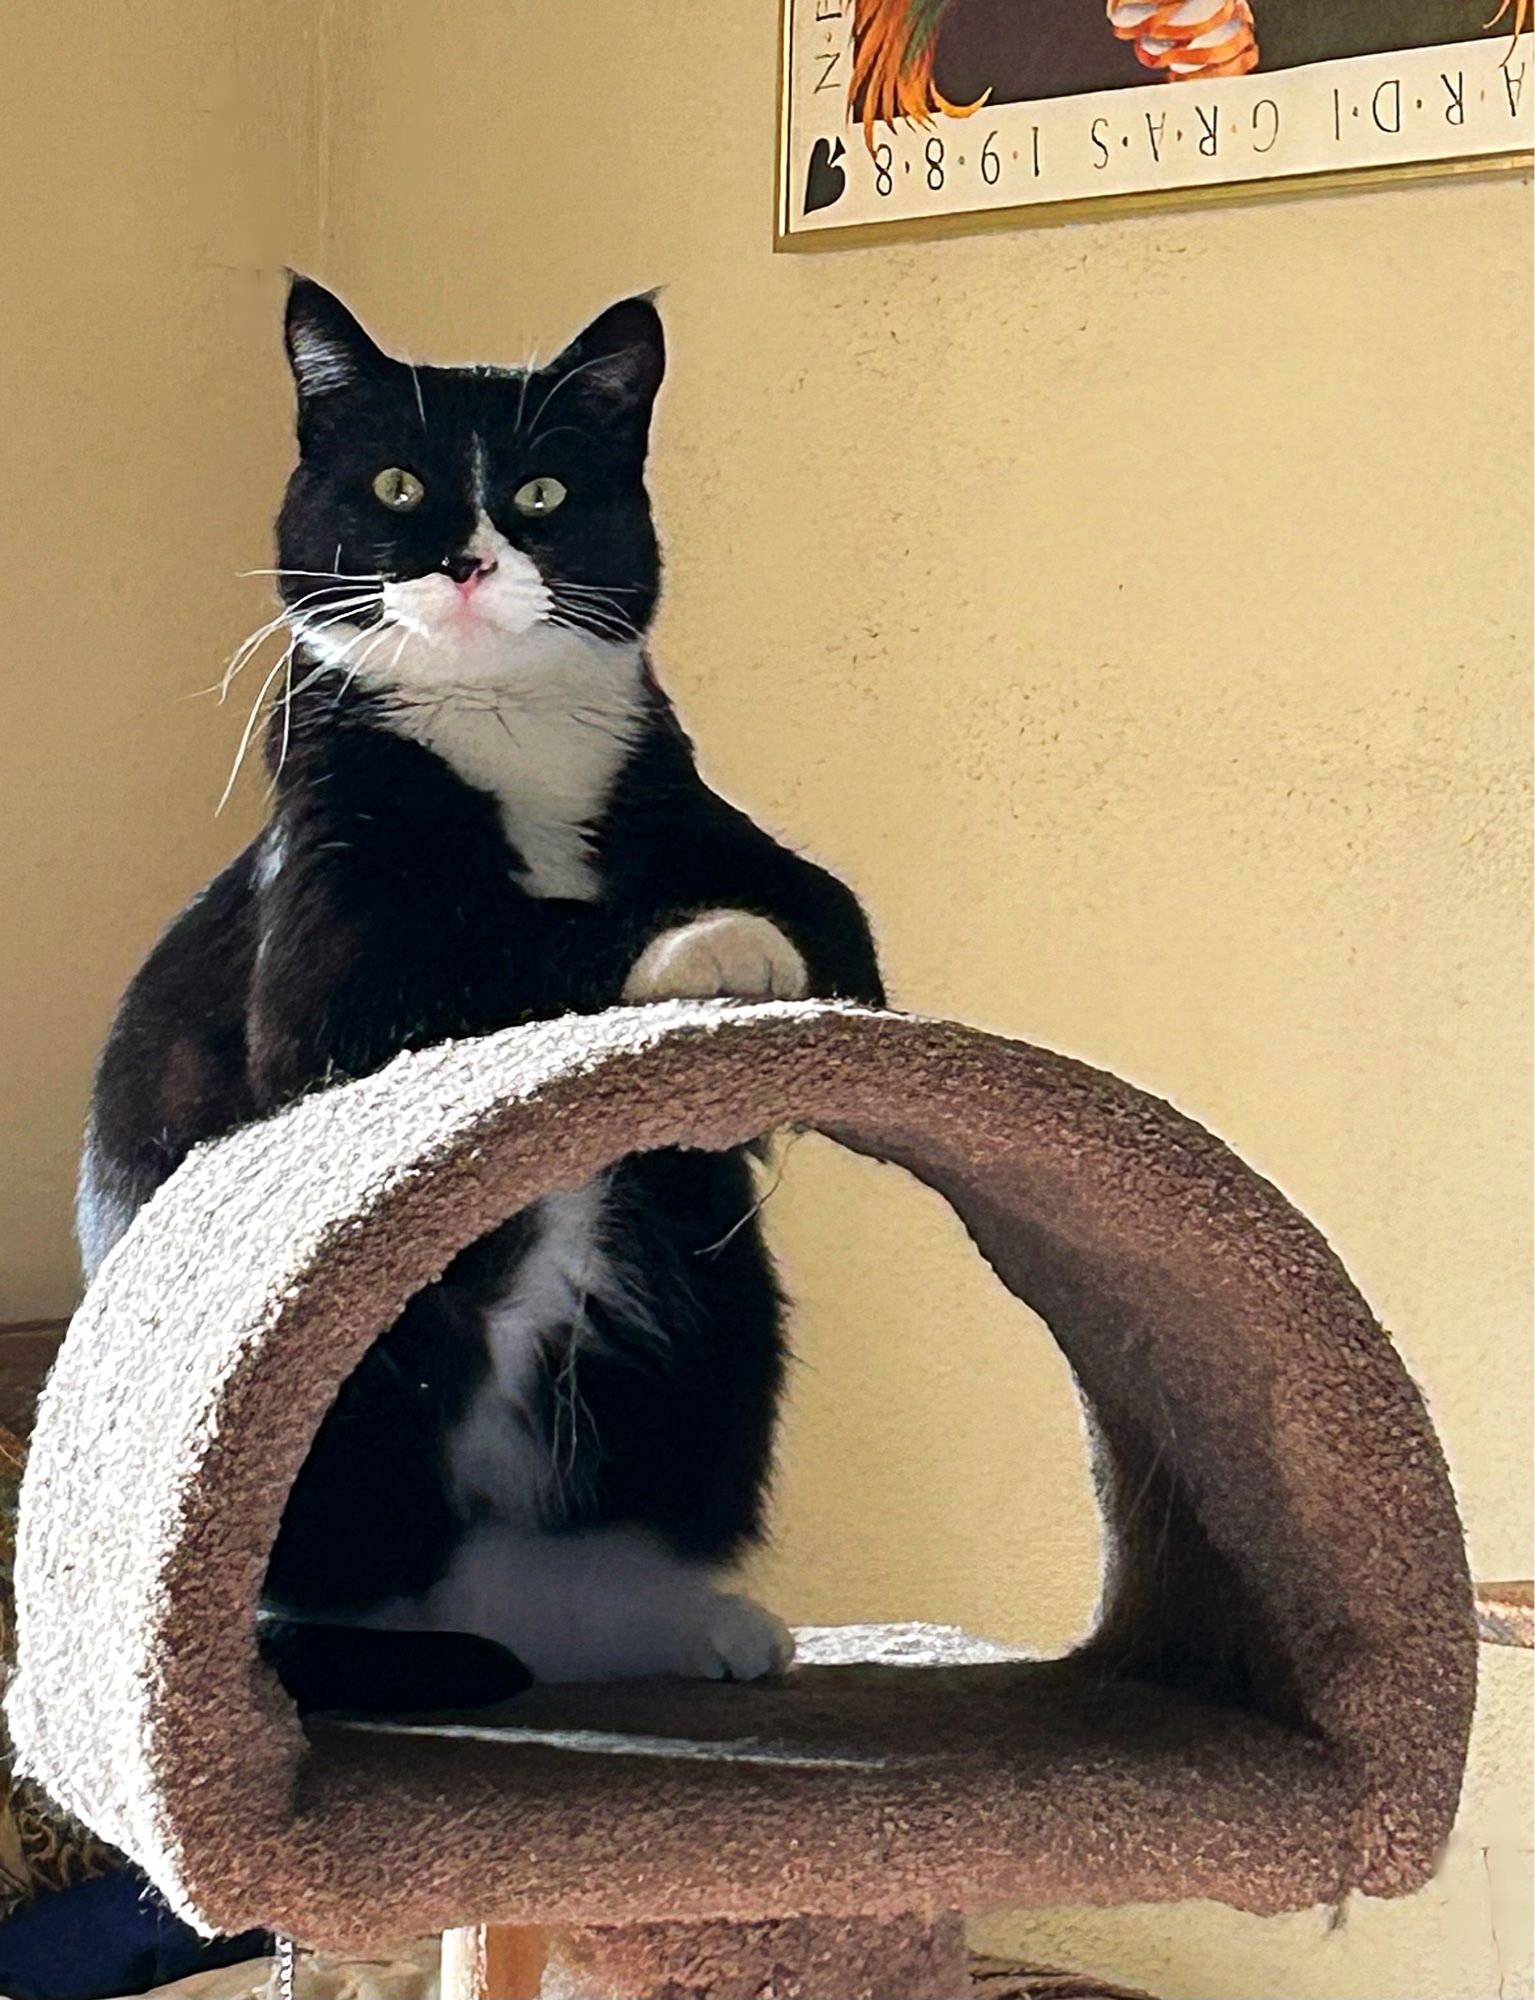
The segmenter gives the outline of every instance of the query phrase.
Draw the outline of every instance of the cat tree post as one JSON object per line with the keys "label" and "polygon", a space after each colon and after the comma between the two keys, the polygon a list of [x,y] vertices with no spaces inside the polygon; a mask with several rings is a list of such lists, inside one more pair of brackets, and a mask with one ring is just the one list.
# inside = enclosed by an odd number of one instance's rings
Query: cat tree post
{"label": "cat tree post", "polygon": [[440,2000],[539,2000],[542,1976],[547,1956],[547,1936],[541,1929],[527,1926],[481,1925],[456,1928],[442,1938]]}
{"label": "cat tree post", "polygon": [[968,2000],[973,1990],[961,1918],[953,1914],[933,1921],[917,1918],[875,1920],[803,1918],[757,1923],[655,1924],[554,1932],[498,1925],[461,1928],[443,1937],[441,2000],[718,2000],[744,1993],[772,1994],[776,2000]]}
{"label": "cat tree post", "polygon": [[553,1933],[548,1964],[535,2000],[733,2000],[744,1994],[771,1994],[774,2000],[968,2000],[973,1992],[962,1919],[953,1914],[930,1920],[913,1916],[881,1919],[802,1917],[752,1923],[653,1924]]}

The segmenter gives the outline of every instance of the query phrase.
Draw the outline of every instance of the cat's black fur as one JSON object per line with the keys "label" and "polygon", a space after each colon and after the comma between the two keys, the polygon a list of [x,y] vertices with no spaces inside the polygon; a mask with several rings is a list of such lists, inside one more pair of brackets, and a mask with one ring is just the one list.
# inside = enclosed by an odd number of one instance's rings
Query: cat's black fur
{"label": "cat's black fur", "polygon": [[[377,694],[299,647],[288,709],[273,712],[266,743],[274,790],[270,826],[172,924],[128,989],[100,1060],[82,1173],[81,1238],[89,1271],[192,1146],[275,1111],[312,1087],[373,1071],[401,1050],[614,1002],[646,942],[697,912],[731,907],[768,916],[801,952],[814,994],[879,1002],[882,989],[866,922],[853,895],[832,876],[783,847],[705,784],[670,703],[644,667],[644,719],[590,836],[598,891],[590,901],[529,894],[494,801],[426,748],[384,726]],[[544,371],[414,368],[385,357],[331,295],[298,279],[289,300],[289,343],[299,381],[299,455],[277,527],[282,597],[322,613],[356,586],[296,571],[422,576],[451,562],[471,532],[470,439],[479,437],[486,510],[550,580],[591,585],[643,635],[656,605],[661,568],[643,476],[652,401],[664,368],[659,317],[644,299],[613,307]],[[666,1342],[594,1306],[600,1340],[580,1350],[578,1469],[560,1526],[638,1521],[699,1558],[728,1559],[759,1532],[783,1356],[780,1299],[755,1219],[747,1158],[672,1151],[634,1158],[615,1171],[609,1216]],[[488,1369],[480,1315],[522,1256],[527,1224],[515,1217],[417,1298],[346,1383],[290,1499],[268,1578],[275,1599],[309,1617],[354,1613],[439,1576],[464,1525],[443,1480],[443,1439]],[[400,1707],[478,1688],[476,1670],[415,1652],[377,1675],[329,1638],[316,1663],[287,1630],[272,1655],[292,1686],[313,1700]],[[429,498],[411,515],[391,515],[370,491],[376,471],[400,464],[422,476]],[[527,521],[509,506],[509,494],[532,475],[559,477],[573,498],[549,521]],[[305,338],[346,377],[318,393],[298,360]],[[550,1423],[554,1385],[547,1364],[533,1406]]]}

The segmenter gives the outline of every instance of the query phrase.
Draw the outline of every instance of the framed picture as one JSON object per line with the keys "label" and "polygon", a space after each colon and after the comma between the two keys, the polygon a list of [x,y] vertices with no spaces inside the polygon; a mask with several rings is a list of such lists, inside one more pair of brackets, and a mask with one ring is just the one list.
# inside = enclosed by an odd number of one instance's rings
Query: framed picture
{"label": "framed picture", "polygon": [[782,0],[778,246],[831,243],[852,232],[1000,218],[1041,222],[1132,206],[1530,165],[1535,84],[1528,0],[1507,0],[1489,21],[1493,0]]}

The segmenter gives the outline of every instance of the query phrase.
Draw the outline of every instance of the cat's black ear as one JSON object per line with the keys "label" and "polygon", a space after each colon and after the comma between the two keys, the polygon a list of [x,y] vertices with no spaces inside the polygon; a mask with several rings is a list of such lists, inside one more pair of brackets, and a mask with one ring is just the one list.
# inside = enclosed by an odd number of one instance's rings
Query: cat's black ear
{"label": "cat's black ear", "polygon": [[291,281],[285,317],[285,343],[301,406],[356,386],[388,371],[392,364],[343,303],[316,281],[295,273]]}
{"label": "cat's black ear", "polygon": [[575,376],[578,370],[582,391],[607,406],[615,415],[626,414],[646,421],[665,372],[665,344],[661,319],[652,295],[641,295],[612,304],[573,340],[548,370],[554,374]]}

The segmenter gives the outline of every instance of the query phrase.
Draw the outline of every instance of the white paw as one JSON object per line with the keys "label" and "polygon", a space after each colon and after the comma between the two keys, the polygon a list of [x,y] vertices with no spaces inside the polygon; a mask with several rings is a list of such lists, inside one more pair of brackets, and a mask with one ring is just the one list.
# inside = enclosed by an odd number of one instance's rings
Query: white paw
{"label": "white paw", "polygon": [[627,1002],[693,998],[799,999],[808,991],[807,967],[796,948],[771,921],[748,912],[725,910],[705,914],[654,939],[631,970],[621,997]]}
{"label": "white paw", "polygon": [[698,1630],[682,1654],[678,1670],[690,1677],[747,1682],[786,1670],[794,1656],[794,1639],[788,1627],[776,1616],[742,1593],[715,1593],[710,1596]]}

